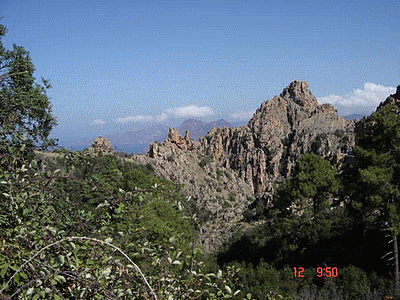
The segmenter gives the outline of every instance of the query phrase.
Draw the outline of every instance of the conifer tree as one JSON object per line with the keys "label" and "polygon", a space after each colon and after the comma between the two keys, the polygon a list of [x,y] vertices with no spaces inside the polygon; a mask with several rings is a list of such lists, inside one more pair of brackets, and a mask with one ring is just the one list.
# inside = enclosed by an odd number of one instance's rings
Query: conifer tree
{"label": "conifer tree", "polygon": [[329,206],[328,198],[334,195],[338,190],[340,186],[340,182],[337,176],[337,171],[331,166],[329,162],[313,153],[307,153],[300,157],[295,167],[292,178],[291,178],[282,186],[277,195],[274,207],[282,209],[288,209],[294,205],[301,210],[308,210],[316,213],[323,210]]}
{"label": "conifer tree", "polygon": [[400,119],[400,102],[395,102],[379,107],[377,111],[368,118],[359,129],[356,136],[355,159],[356,163],[350,166],[346,179],[349,183],[348,188],[351,200],[349,204],[349,209],[359,222],[365,222],[370,225],[389,230],[393,239],[393,250],[395,265],[395,281],[397,293],[399,293],[399,275],[398,256],[397,237],[400,232]]}

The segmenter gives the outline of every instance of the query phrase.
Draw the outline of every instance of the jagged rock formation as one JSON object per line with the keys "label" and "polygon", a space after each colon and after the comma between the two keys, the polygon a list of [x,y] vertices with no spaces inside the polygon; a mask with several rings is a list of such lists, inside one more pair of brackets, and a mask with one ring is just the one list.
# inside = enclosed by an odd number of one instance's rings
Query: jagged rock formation
{"label": "jagged rock formation", "polygon": [[289,176],[299,156],[304,153],[313,152],[337,164],[354,145],[354,129],[356,121],[348,121],[338,115],[335,109],[329,104],[320,105],[309,89],[307,83],[296,80],[286,87],[280,95],[262,103],[247,125],[234,128],[214,128],[204,137],[197,142],[190,139],[188,133],[184,138],[174,129],[169,130],[168,137],[164,143],[150,143],[150,150],[147,155],[133,158],[138,162],[152,164],[157,174],[166,178],[172,178],[182,184],[186,193],[194,198],[198,207],[211,213],[213,219],[206,223],[201,230],[200,239],[205,251],[211,251],[219,247],[242,222],[243,213],[255,197],[269,199],[278,182],[282,181]]}
{"label": "jagged rock formation", "polygon": [[102,137],[96,137],[93,141],[91,146],[88,149],[91,154],[111,154],[112,152],[111,142],[106,138]]}
{"label": "jagged rock formation", "polygon": [[209,157],[202,153],[200,142],[191,140],[188,131],[183,138],[175,129],[169,128],[168,137],[163,144],[157,143],[150,143],[150,152],[146,155],[138,155],[134,157],[134,161],[140,163],[150,163],[153,167],[157,175],[177,182],[182,184],[183,193],[192,196],[198,208],[202,211],[204,215],[208,215],[212,220],[206,223],[201,229],[200,238],[200,242],[205,250],[210,251],[214,250],[225,241],[228,239],[233,229],[242,219],[242,212],[249,202],[248,198],[252,197],[252,192],[247,184],[231,170],[219,165]]}
{"label": "jagged rock formation", "polygon": [[335,109],[330,104],[318,105],[317,101],[308,88],[307,82],[294,81],[284,89],[280,96],[276,96],[272,99],[264,102],[246,126],[235,128],[212,129],[201,142],[203,151],[224,166],[235,171],[239,177],[246,181],[255,195],[260,196],[272,191],[276,183],[289,176],[298,157],[303,153],[312,152],[336,162],[354,146],[354,127],[355,121],[347,121],[338,115]]}

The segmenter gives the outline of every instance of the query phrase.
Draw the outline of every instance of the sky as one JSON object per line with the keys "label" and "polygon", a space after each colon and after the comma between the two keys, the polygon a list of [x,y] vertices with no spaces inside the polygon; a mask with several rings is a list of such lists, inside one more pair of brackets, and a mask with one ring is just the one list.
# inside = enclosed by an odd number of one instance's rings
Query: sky
{"label": "sky", "polygon": [[283,0],[279,1],[261,0],[188,0],[184,1],[156,0],[46,0],[0,0],[1,23],[9,29],[2,41],[8,50],[14,43],[28,50],[36,68],[35,77],[48,79],[53,87],[48,92],[58,124],[50,136],[60,138],[60,144],[85,137],[130,131],[158,124],[176,125],[191,117],[207,122],[223,118],[232,122],[247,122],[262,102],[278,94],[294,80],[307,81],[312,92],[320,103],[332,103],[341,115],[356,113],[371,113],[400,83],[400,1],[340,0]]}

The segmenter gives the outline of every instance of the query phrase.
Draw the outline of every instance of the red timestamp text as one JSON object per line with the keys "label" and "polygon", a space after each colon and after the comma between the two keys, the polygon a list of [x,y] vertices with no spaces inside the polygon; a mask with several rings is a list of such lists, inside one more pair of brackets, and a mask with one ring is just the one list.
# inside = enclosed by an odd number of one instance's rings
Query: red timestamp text
{"label": "red timestamp text", "polygon": [[[316,270],[318,278],[319,277],[337,277],[338,275],[338,268],[336,267],[329,267],[321,268],[323,267],[318,267]],[[294,271],[294,277],[304,277],[304,268],[302,267],[293,267]]]}

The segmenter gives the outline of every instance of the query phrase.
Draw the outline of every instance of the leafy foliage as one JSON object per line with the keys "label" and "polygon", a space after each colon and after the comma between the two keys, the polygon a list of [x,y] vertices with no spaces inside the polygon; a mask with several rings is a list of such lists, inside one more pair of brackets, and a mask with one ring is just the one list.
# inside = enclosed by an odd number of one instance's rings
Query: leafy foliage
{"label": "leafy foliage", "polygon": [[6,50],[3,45],[2,40],[8,30],[2,25],[0,25],[0,104],[1,115],[0,116],[0,140],[3,154],[6,149],[5,145],[10,141],[14,144],[22,144],[33,147],[33,143],[41,141],[44,147],[54,142],[47,138],[51,130],[55,124],[55,121],[51,114],[51,106],[48,98],[45,92],[50,86],[46,80],[42,79],[43,86],[36,83],[33,76],[34,66],[27,51],[22,47],[14,44],[12,50]]}
{"label": "leafy foliage", "polygon": [[[134,297],[141,299],[153,296],[161,299],[198,297],[211,300],[221,296],[233,297],[240,286],[229,277],[236,272],[233,268],[224,277],[221,272],[206,274],[202,261],[202,252],[193,245],[192,215],[187,214],[185,207],[187,201],[179,194],[179,187],[168,181],[150,175],[150,170],[113,156],[90,156],[88,152],[59,154],[55,160],[50,158],[51,165],[46,162],[46,156],[42,154],[42,166],[27,169],[16,190],[11,190],[20,197],[10,196],[13,204],[18,209],[12,214],[20,219],[11,226],[2,226],[3,248],[0,252],[0,273],[3,283],[0,292],[28,299],[54,297],[66,297],[70,299],[117,298],[124,299]],[[152,290],[145,285],[136,270],[141,270]],[[126,178],[137,178],[136,185],[131,185],[134,181]]]}

